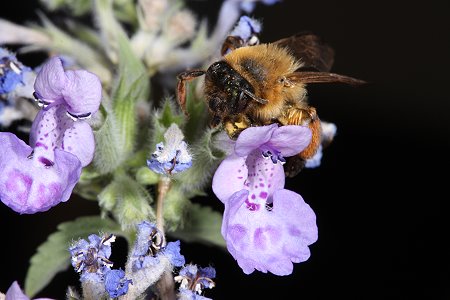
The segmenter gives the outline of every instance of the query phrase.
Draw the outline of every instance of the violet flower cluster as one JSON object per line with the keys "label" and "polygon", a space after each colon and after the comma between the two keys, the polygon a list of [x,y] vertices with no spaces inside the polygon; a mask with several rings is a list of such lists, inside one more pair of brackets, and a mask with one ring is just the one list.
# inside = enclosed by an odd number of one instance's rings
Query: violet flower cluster
{"label": "violet flower cluster", "polygon": [[111,252],[111,243],[115,241],[115,236],[106,234],[101,237],[92,233],[88,238],[89,242],[83,239],[81,239],[68,249],[72,258],[72,265],[77,272],[80,273],[80,281],[93,290],[95,290],[94,294],[100,296],[107,292],[111,298],[115,298],[127,293],[129,284],[132,284],[132,280],[126,278],[124,270],[118,269],[110,269],[114,265],[109,259]]}
{"label": "violet flower cluster", "polygon": [[36,101],[43,107],[38,114],[33,122],[30,134],[30,146],[9,132],[0,132],[0,143],[4,146],[0,154],[0,198],[3,203],[17,212],[28,214],[45,211],[61,202],[68,200],[75,185],[79,180],[82,168],[88,165],[93,159],[95,147],[94,137],[91,126],[82,119],[89,117],[98,110],[101,99],[101,84],[96,75],[84,70],[65,71],[60,58],[54,57],[45,64],[37,76],[34,86]]}

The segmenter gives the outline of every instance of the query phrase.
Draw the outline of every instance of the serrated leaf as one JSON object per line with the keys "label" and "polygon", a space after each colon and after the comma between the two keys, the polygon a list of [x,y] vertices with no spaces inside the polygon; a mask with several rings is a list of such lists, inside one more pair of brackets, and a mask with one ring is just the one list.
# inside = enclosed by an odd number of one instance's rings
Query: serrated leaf
{"label": "serrated leaf", "polygon": [[81,238],[86,238],[89,234],[101,232],[107,232],[128,238],[120,229],[119,225],[110,219],[102,219],[97,216],[88,216],[75,219],[77,220],[62,223],[57,226],[57,231],[51,234],[46,241],[37,248],[37,253],[30,259],[30,266],[27,273],[25,281],[25,292],[31,298],[44,288],[53,278],[57,273],[66,269],[70,264],[70,255],[68,248],[72,242]]}
{"label": "serrated leaf", "polygon": [[187,242],[200,242],[208,244],[211,244],[222,247],[226,247],[226,244],[221,234],[222,214],[216,211],[214,211],[209,207],[196,204],[192,204],[188,213],[187,220],[184,228],[168,233],[175,238],[181,239]]}

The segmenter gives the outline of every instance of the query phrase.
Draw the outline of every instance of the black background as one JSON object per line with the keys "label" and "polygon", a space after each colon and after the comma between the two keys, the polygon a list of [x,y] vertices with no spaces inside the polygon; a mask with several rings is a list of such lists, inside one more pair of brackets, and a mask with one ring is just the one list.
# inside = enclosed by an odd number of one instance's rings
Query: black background
{"label": "black background", "polygon": [[[316,212],[320,239],[311,246],[312,257],[305,263],[295,264],[292,276],[282,277],[256,272],[248,276],[243,273],[229,253],[204,245],[182,243],[182,251],[187,260],[204,266],[213,265],[217,269],[216,287],[205,295],[217,299],[242,299],[247,295],[261,299],[299,298],[304,299],[450,299],[448,251],[443,245],[448,236],[445,221],[449,216],[442,202],[448,198],[449,108],[448,83],[449,57],[448,10],[442,1],[419,1],[417,5],[409,1],[286,1],[273,7],[258,6],[253,15],[263,20],[264,28],[261,41],[269,42],[307,29],[321,36],[335,49],[336,55],[333,71],[366,80],[370,84],[359,88],[336,85],[310,86],[310,101],[323,119],[337,123],[338,133],[334,142],[326,151],[320,168],[303,172],[294,179],[287,181],[287,187],[301,194]],[[1,251],[0,290],[4,292],[14,279],[23,286],[29,258],[60,222],[71,220],[77,216],[98,213],[97,204],[78,199],[73,199],[44,213],[21,216],[0,204]],[[0,17],[19,22],[37,19],[34,10],[39,6],[23,0],[1,4]],[[54,281],[38,295],[62,299],[67,285],[78,285],[78,276],[71,269],[56,276]],[[192,1],[188,4],[199,13],[209,12],[213,20],[218,1]],[[197,200],[221,209],[217,199],[212,197]],[[112,249],[125,248],[125,243],[119,239]]]}

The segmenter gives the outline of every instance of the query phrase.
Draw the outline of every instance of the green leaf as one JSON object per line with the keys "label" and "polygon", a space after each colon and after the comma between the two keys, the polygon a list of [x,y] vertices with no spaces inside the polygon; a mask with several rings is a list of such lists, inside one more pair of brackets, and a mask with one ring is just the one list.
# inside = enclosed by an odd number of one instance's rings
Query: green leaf
{"label": "green leaf", "polygon": [[39,246],[36,253],[30,260],[30,266],[27,273],[25,281],[25,292],[31,298],[44,288],[53,278],[57,273],[66,269],[70,264],[70,253],[68,249],[73,241],[84,238],[93,233],[104,232],[112,233],[116,235],[127,237],[120,229],[120,225],[109,219],[102,219],[97,216],[88,216],[77,218],[76,220],[63,223],[57,226],[57,231],[51,234],[45,242]]}
{"label": "green leaf", "polygon": [[176,179],[182,186],[183,190],[190,192],[201,189],[208,183],[209,183],[213,172],[225,155],[223,151],[214,147],[213,142],[214,136],[219,132],[215,129],[208,129],[195,144],[191,145],[191,150],[194,156],[192,167],[184,172],[176,175]]}
{"label": "green leaf", "polygon": [[140,101],[147,101],[149,93],[150,85],[149,78],[142,62],[134,54],[131,47],[130,42],[123,29],[114,17],[111,0],[95,0],[95,12],[97,16],[100,29],[105,41],[105,49],[112,61],[118,62],[118,73],[112,91],[113,108],[117,119],[120,144],[126,156],[132,153],[135,145],[137,133],[136,108],[136,103]]}
{"label": "green leaf", "polygon": [[207,122],[209,117],[205,101],[201,98],[197,98],[195,90],[197,85],[197,81],[194,81],[188,85],[189,92],[186,101],[187,101],[186,106],[189,116],[186,123],[184,133],[185,131],[186,140],[189,144],[199,139],[199,133],[204,131],[207,127]]}
{"label": "green leaf", "polygon": [[138,169],[135,176],[138,183],[142,184],[143,185],[154,185],[158,183],[159,179],[160,176],[151,170],[146,166]]}
{"label": "green leaf", "polygon": [[[110,173],[117,169],[125,159],[124,150],[120,142],[118,125],[113,111],[108,111],[107,109],[108,114],[103,124],[99,129],[94,131],[94,135],[96,144],[95,154],[93,164],[96,170],[101,174],[105,174]],[[105,102],[103,106],[104,108],[107,106]]]}
{"label": "green leaf", "polygon": [[184,226],[185,215],[187,210],[190,203],[188,195],[181,190],[178,184],[172,184],[164,200],[164,209],[163,216],[165,221],[165,225],[169,231],[173,231],[180,227]]}
{"label": "green leaf", "polygon": [[51,37],[51,43],[47,44],[34,45],[40,48],[58,52],[58,53],[62,53],[75,58],[79,62],[82,67],[97,75],[104,84],[110,84],[112,77],[110,70],[107,67],[109,63],[105,56],[102,55],[101,52],[95,50],[86,44],[74,38],[54,25],[46,16],[41,13],[37,13],[41,19],[44,26],[43,28],[37,27]]}
{"label": "green leaf", "polygon": [[222,247],[226,247],[226,244],[221,234],[222,214],[216,211],[214,211],[209,207],[196,204],[192,204],[188,212],[186,224],[184,228],[168,233],[175,238],[181,239],[187,242],[200,242],[208,244],[211,244]]}
{"label": "green leaf", "polygon": [[114,179],[99,195],[99,203],[102,208],[108,212],[112,212],[114,216],[119,222],[123,230],[133,230],[138,223],[145,220],[155,220],[154,212],[150,204],[153,200],[149,193],[137,182],[129,176],[121,173],[117,173]]}

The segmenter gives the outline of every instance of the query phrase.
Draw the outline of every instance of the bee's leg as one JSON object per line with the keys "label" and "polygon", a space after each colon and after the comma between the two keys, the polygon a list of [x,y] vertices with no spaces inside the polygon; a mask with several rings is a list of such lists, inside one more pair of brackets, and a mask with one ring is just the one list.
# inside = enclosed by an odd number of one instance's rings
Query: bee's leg
{"label": "bee's leg", "polygon": [[314,107],[308,107],[305,111],[304,117],[305,120],[309,120],[308,126],[312,132],[312,136],[310,144],[298,155],[305,160],[313,157],[317,151],[321,143],[321,135],[322,131],[321,126],[321,122],[318,116]]}
{"label": "bee's leg", "polygon": [[244,45],[244,41],[240,37],[236,36],[228,36],[222,45],[221,51],[221,55],[223,56],[234,50],[243,46]]}
{"label": "bee's leg", "polygon": [[229,137],[234,140],[238,137],[241,132],[247,128],[250,127],[251,123],[249,119],[245,116],[240,116],[233,119],[228,119],[224,121],[224,127]]}
{"label": "bee's leg", "polygon": [[197,77],[204,75],[206,72],[202,70],[189,70],[191,71],[187,71],[180,73],[177,77],[178,81],[177,86],[177,96],[178,102],[187,117],[188,113],[186,109],[186,82],[194,79]]}
{"label": "bee's leg", "polygon": [[304,168],[307,159],[312,158],[317,151],[321,143],[321,122],[314,107],[306,107],[304,108],[294,108],[287,111],[285,115],[278,120],[284,125],[299,125],[308,126],[312,133],[311,143],[301,152],[297,155],[292,157],[288,157],[284,168],[286,176],[293,177],[299,173]]}

